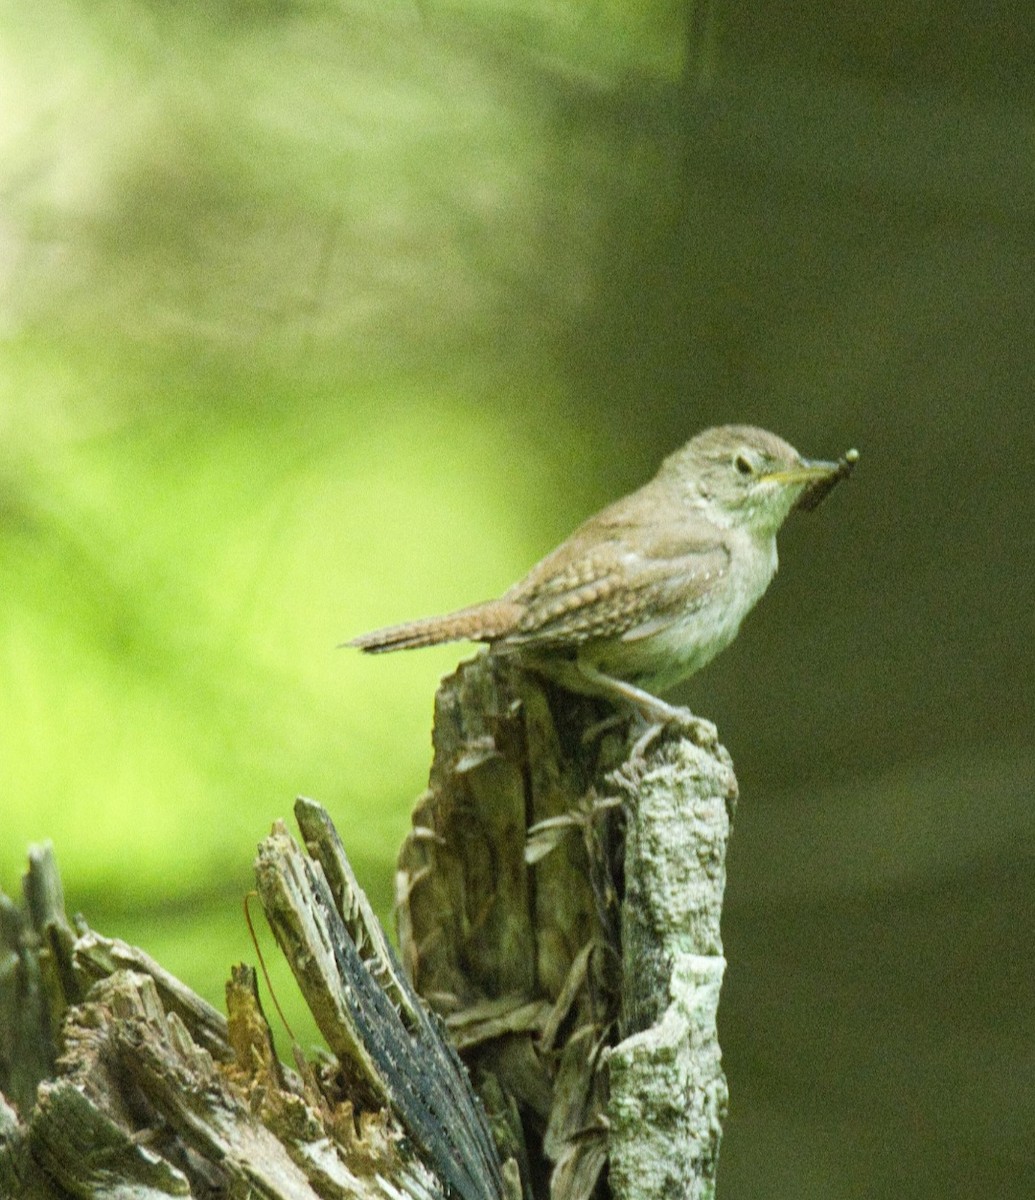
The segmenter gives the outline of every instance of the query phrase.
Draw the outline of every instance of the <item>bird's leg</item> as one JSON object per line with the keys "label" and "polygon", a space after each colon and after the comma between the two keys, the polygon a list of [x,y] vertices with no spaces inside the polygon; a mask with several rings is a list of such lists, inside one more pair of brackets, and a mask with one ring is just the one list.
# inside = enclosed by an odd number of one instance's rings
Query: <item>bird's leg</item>
{"label": "bird's leg", "polygon": [[634,709],[649,726],[635,744],[641,754],[665,727],[674,727],[702,746],[714,746],[717,741],[717,730],[712,722],[697,717],[686,707],[670,705],[648,691],[629,682],[606,674],[585,661],[550,657],[529,656],[525,661],[530,668],[552,680],[568,691],[617,700]]}
{"label": "bird's leg", "polygon": [[631,683],[608,675],[587,663],[577,660],[576,666],[581,675],[602,693],[614,696],[624,701],[638,712],[648,724],[647,730],[637,741],[633,752],[641,755],[663,729],[672,727],[687,735],[696,743],[703,746],[714,746],[718,739],[716,726],[712,722],[694,715],[688,707],[670,705],[650,692]]}

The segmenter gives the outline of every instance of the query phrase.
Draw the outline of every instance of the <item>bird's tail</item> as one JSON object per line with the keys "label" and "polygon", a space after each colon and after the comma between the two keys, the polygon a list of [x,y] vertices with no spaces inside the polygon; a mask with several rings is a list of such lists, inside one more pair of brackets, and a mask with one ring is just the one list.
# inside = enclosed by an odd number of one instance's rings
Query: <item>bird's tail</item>
{"label": "bird's tail", "polygon": [[366,633],[343,643],[369,653],[382,653],[396,650],[422,647],[454,641],[468,640],[490,642],[506,636],[516,626],[520,611],[517,605],[501,600],[474,605],[449,614],[420,619]]}

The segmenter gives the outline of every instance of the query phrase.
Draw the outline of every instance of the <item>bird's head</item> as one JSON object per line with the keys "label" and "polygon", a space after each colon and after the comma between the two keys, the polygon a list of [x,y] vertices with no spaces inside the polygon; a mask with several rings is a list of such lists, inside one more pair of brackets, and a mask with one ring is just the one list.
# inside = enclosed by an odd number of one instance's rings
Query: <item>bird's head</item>
{"label": "bird's head", "polygon": [[[793,446],[774,434],[753,426],[727,425],[705,430],[664,461],[658,476],[676,479],[688,501],[707,510],[709,517],[720,524],[745,526],[761,536],[773,536],[796,504],[813,508],[838,479],[849,473],[859,455],[851,450],[838,462],[805,459]],[[815,503],[805,504],[814,495]]]}

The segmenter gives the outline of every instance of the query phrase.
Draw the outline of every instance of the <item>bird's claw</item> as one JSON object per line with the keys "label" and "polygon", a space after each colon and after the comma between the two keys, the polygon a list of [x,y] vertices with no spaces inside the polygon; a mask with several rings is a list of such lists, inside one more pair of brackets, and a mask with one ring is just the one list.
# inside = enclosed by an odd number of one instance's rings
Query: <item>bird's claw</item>
{"label": "bird's claw", "polygon": [[650,710],[641,710],[641,715],[647,723],[647,727],[634,743],[630,753],[630,760],[636,763],[642,763],[647,750],[662,733],[670,729],[687,738],[702,749],[713,750],[718,744],[718,731],[714,723],[706,719],[697,717],[688,707],[668,705],[659,700],[657,707],[651,706]]}
{"label": "bird's claw", "polygon": [[710,720],[698,717],[686,707],[677,707],[678,717],[670,723],[697,745],[705,749],[714,749],[718,744],[718,733],[717,726]]}

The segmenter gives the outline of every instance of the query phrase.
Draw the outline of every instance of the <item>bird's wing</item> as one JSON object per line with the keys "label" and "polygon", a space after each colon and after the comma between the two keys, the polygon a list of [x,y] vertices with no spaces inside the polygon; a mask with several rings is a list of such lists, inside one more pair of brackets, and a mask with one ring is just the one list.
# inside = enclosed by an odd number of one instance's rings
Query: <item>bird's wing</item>
{"label": "bird's wing", "polygon": [[522,614],[503,640],[512,645],[582,642],[601,637],[619,637],[630,642],[661,631],[699,604],[725,576],[729,567],[730,553],[714,526],[654,520],[633,523],[622,509],[610,521],[611,511],[606,509],[539,564],[503,598],[518,605]]}

